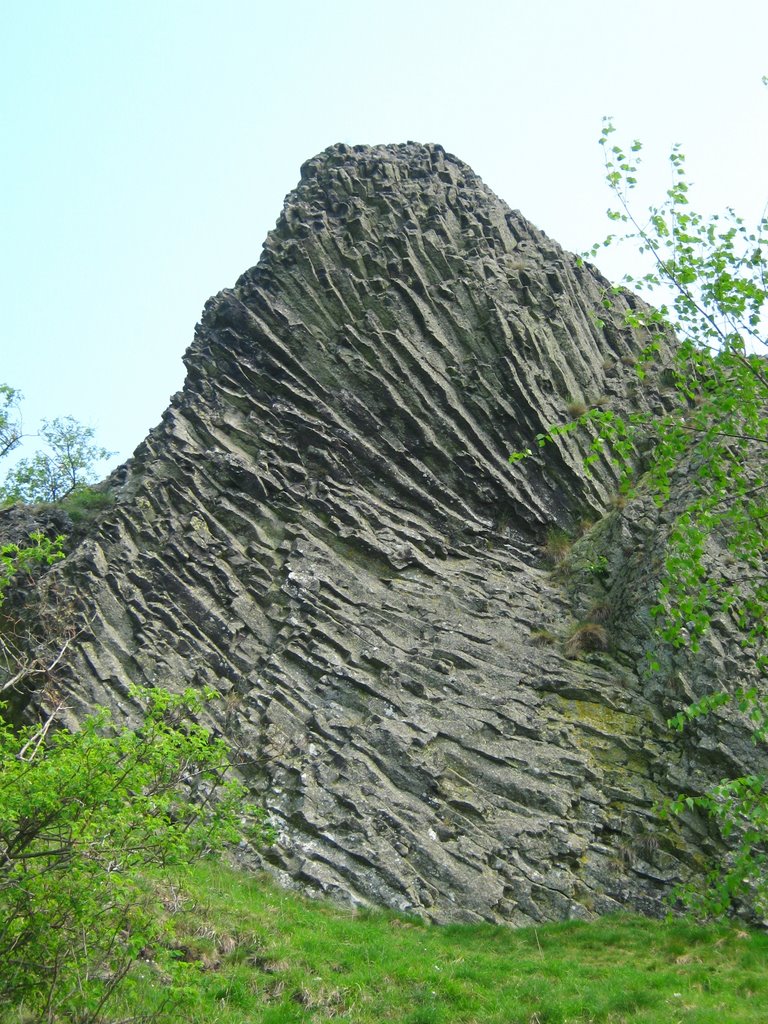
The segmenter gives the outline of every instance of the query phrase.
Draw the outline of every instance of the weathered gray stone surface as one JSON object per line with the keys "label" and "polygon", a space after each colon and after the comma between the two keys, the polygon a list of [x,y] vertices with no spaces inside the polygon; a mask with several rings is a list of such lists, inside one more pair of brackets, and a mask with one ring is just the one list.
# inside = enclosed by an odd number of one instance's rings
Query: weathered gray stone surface
{"label": "weathered gray stone surface", "polygon": [[[707,839],[693,831],[659,829],[652,807],[686,781],[696,786],[748,757],[735,732],[671,736],[664,718],[697,689],[700,667],[675,664],[663,680],[647,681],[641,672],[665,524],[644,500],[611,510],[617,479],[605,464],[586,477],[581,460],[589,439],[571,435],[512,466],[506,457],[552,424],[566,419],[569,401],[604,402],[615,408],[662,407],[665,393],[653,373],[640,385],[630,366],[649,338],[620,327],[620,308],[603,310],[606,283],[494,196],[468,167],[436,146],[411,144],[376,148],[335,146],[307,163],[257,266],[209,302],[186,358],[188,379],[157,427],[110,481],[116,501],[51,576],[76,586],[89,625],[68,672],[71,715],[100,702],[128,708],[127,684],[214,685],[224,696],[212,712],[216,726],[255,757],[247,775],[268,806],[282,838],[267,859],[283,879],[320,893],[423,913],[438,921],[488,919],[524,923],[631,907],[652,913]],[[598,522],[575,547],[568,570],[554,577],[540,547],[554,525],[577,534],[586,520]],[[566,658],[563,645],[578,623],[599,618],[608,632],[608,650]],[[608,559],[606,573],[593,571],[599,555]]]}

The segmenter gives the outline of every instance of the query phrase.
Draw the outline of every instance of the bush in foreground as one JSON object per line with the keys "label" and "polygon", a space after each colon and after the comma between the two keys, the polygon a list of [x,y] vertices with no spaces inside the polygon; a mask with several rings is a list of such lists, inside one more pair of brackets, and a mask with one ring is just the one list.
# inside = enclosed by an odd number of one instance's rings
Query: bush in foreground
{"label": "bush in foreground", "polygon": [[[228,746],[194,721],[204,698],[190,690],[178,696],[162,690],[136,689],[134,696],[144,709],[138,729],[117,728],[103,708],[84,721],[77,732],[54,728],[54,714],[40,725],[15,729],[0,716],[0,1006],[21,1008],[34,1021],[94,1021],[138,957],[160,939],[157,887],[166,872],[245,837],[260,843],[271,838],[261,811],[247,803],[243,786],[226,778],[230,764]],[[144,872],[152,866],[160,869],[150,885]]]}

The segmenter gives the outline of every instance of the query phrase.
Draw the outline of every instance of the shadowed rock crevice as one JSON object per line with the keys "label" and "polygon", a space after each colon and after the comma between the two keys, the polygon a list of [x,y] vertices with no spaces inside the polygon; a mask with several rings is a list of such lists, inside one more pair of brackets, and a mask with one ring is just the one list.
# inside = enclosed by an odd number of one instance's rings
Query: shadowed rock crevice
{"label": "shadowed rock crevice", "polygon": [[[622,298],[605,311],[606,280],[578,262],[491,193],[471,169],[438,147],[411,144],[368,148],[335,146],[306,164],[257,265],[209,302],[186,358],[187,380],[158,425],[111,481],[117,500],[53,577],[71,581],[85,605],[88,628],[69,671],[73,715],[98,702],[128,707],[127,684],[215,686],[222,694],[212,721],[256,760],[246,773],[269,807],[282,838],[267,858],[283,879],[316,892],[423,913],[438,921],[488,919],[524,923],[631,907],[652,912],[695,853],[691,832],[657,833],[653,806],[671,787],[667,776],[715,770],[665,729],[664,712],[638,669],[649,634],[647,603],[653,588],[648,529],[632,510],[611,514],[602,549],[611,556],[613,616],[607,649],[568,659],[561,641],[576,624],[580,596],[553,577],[540,552],[547,530],[605,517],[618,482],[608,463],[582,470],[589,438],[572,433],[513,466],[507,456],[568,415],[568,404],[600,402],[620,411],[663,407],[664,394],[653,372],[640,384],[628,367],[651,338],[622,326]],[[626,616],[617,612],[633,587],[638,589],[638,608]],[[631,555],[610,545],[617,530]]]}

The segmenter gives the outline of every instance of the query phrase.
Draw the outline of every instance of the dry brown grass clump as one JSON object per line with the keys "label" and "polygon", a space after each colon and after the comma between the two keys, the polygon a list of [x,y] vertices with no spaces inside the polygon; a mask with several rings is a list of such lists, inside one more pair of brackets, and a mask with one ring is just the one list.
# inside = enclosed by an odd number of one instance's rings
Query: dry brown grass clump
{"label": "dry brown grass clump", "polygon": [[588,408],[585,402],[581,399],[571,399],[566,405],[566,409],[571,418],[576,419],[586,414]]}
{"label": "dry brown grass clump", "polygon": [[605,624],[610,620],[612,613],[612,609],[610,603],[606,601],[596,601],[590,607],[587,614],[587,624]]}
{"label": "dry brown grass clump", "polygon": [[564,651],[567,657],[574,659],[584,654],[599,651],[607,651],[609,644],[609,637],[608,632],[604,626],[598,623],[586,622],[576,628],[565,644]]}

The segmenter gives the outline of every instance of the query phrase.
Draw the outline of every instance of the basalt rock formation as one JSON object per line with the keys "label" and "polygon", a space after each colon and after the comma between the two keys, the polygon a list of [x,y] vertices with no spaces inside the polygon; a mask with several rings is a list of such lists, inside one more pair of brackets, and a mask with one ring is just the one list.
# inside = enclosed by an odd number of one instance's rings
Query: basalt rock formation
{"label": "basalt rock formation", "polygon": [[[623,310],[640,301],[626,294],[604,309],[608,284],[494,196],[468,167],[436,146],[333,147],[306,163],[256,266],[208,302],[185,360],[188,378],[157,427],[107,483],[115,501],[48,577],[77,590],[86,626],[66,671],[68,706],[75,717],[99,702],[130,712],[129,682],[178,687],[212,685],[223,695],[211,710],[213,725],[254,758],[245,775],[266,804],[281,835],[266,861],[286,882],[343,899],[413,911],[438,921],[483,919],[523,923],[632,908],[652,913],[709,839],[696,823],[660,828],[653,807],[682,784],[699,785],[751,757],[726,722],[676,738],[665,719],[731,658],[726,645],[698,666],[673,665],[663,684],[646,679],[642,658],[651,636],[649,613],[665,524],[653,505],[641,498],[616,509],[617,475],[606,461],[583,470],[590,438],[577,431],[511,465],[507,457],[552,425],[597,402],[622,411],[665,408],[663,341],[658,367],[640,383],[631,366],[650,338],[623,326]],[[553,574],[553,529],[583,537]]]}

